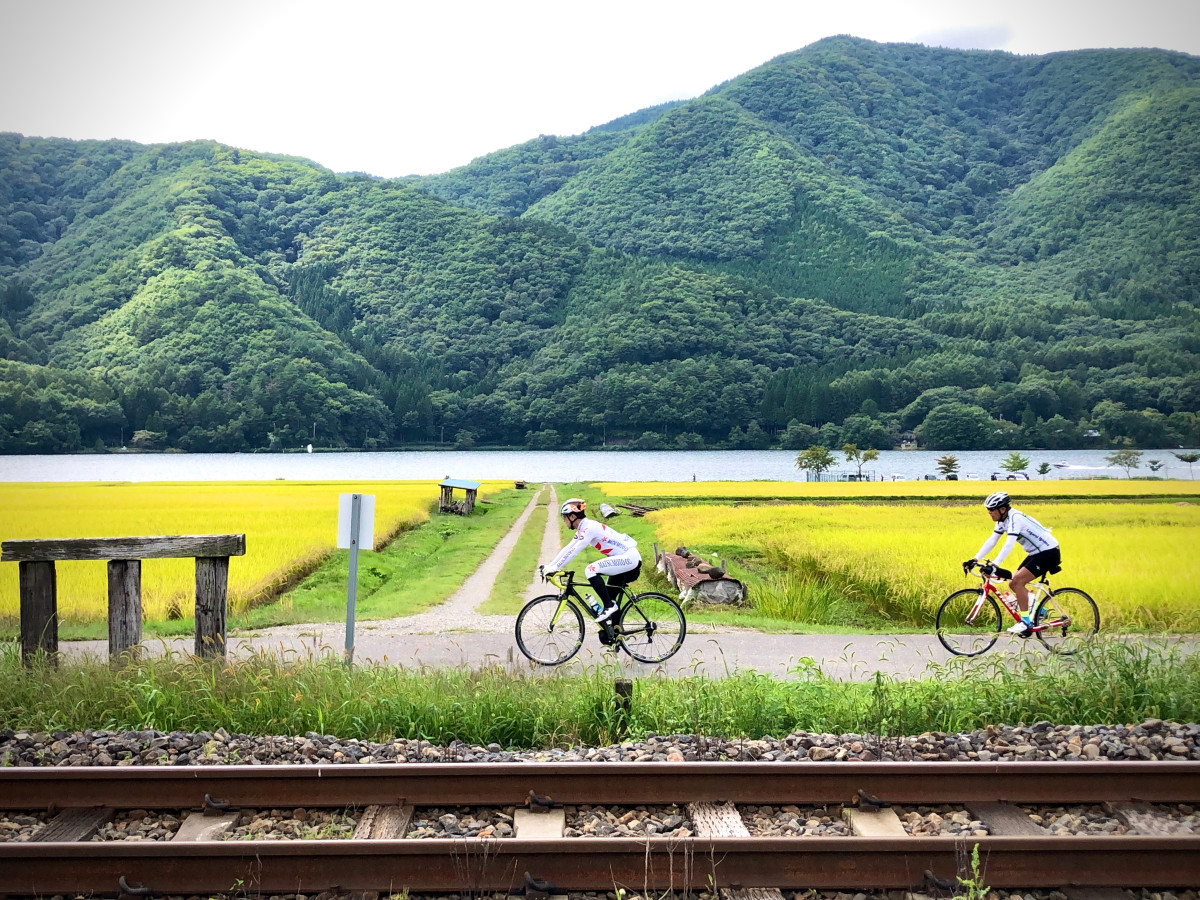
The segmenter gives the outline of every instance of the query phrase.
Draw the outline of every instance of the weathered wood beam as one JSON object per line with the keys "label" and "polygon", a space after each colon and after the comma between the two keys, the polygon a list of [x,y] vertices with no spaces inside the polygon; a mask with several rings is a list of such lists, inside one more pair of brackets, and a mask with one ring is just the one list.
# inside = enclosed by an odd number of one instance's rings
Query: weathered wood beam
{"label": "weathered wood beam", "polygon": [[118,659],[124,654],[136,654],[141,641],[142,629],[141,559],[121,560],[108,561],[108,623],[110,659]]}
{"label": "weathered wood beam", "polygon": [[19,566],[20,630],[22,659],[26,664],[40,652],[44,652],[49,660],[56,665],[58,646],[57,588],[55,564],[50,561],[21,561]]}
{"label": "weathered wood beam", "polygon": [[136,559],[193,557],[225,557],[246,555],[245,534],[224,534],[220,535],[185,535],[121,538],[33,539],[4,541],[0,550],[0,561],[42,561]]}

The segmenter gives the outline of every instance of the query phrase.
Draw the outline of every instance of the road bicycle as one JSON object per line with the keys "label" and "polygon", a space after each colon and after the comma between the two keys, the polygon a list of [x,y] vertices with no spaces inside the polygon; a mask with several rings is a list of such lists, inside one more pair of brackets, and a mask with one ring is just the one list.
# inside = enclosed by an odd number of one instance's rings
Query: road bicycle
{"label": "road bicycle", "polygon": [[[994,645],[1003,627],[1002,606],[1008,611],[1014,622],[1022,621],[1016,600],[1010,591],[1000,591],[996,582],[1011,578],[1011,574],[984,559],[979,566],[982,587],[965,589],[953,593],[942,602],[936,617],[936,633],[943,646],[953,654],[970,657],[984,653]],[[1059,566],[1028,585],[1032,615],[1032,631],[1026,637],[1034,636],[1052,652],[1067,655],[1077,652],[1092,639],[1099,627],[1099,611],[1093,599],[1084,591],[1071,587],[1052,589],[1047,576],[1061,571]]]}
{"label": "road bicycle", "polygon": [[[608,584],[612,601],[617,603],[618,609],[608,621],[598,625],[600,642],[616,650],[622,650],[638,661],[650,663],[662,662],[677,652],[686,636],[686,620],[680,604],[663,594],[654,592],[630,594],[624,584]],[[580,649],[585,636],[584,615],[595,616],[574,582],[574,571],[547,574],[546,579],[558,589],[559,593],[539,596],[529,601],[518,614],[515,627],[516,641],[522,653],[531,660],[542,665],[558,665],[572,658]]]}

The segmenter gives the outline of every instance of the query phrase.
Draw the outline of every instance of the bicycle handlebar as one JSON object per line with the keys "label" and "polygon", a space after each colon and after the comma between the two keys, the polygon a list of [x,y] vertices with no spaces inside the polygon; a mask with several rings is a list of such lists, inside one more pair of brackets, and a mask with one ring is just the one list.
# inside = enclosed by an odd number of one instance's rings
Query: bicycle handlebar
{"label": "bicycle handlebar", "polygon": [[547,573],[543,573],[543,578],[551,584],[561,591],[569,590],[573,583],[574,572],[570,570],[561,570]]}
{"label": "bicycle handlebar", "polygon": [[980,576],[986,580],[997,578],[1001,580],[1011,580],[1013,576],[1012,572],[993,563],[988,558],[981,561],[968,561],[963,564],[964,574],[969,574],[973,568],[978,567]]}

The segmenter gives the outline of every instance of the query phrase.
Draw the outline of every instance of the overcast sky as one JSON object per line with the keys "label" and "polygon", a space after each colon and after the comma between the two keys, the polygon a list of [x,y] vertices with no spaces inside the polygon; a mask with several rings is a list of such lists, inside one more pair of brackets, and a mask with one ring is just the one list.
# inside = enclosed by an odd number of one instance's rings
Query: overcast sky
{"label": "overcast sky", "polygon": [[1200,1],[1192,0],[1016,0],[982,3],[965,0],[686,0],[605,0],[599,3],[529,0],[386,2],[382,0],[209,0],[197,4],[162,0],[0,0],[0,131],[74,138],[122,138],[149,143],[209,138],[246,149],[305,156],[333,169],[389,176],[443,172],[479,156],[544,134],[570,135],[661,101],[693,97],[776,56],[832,34],[1029,54],[1095,47],[1156,47],[1200,54]]}

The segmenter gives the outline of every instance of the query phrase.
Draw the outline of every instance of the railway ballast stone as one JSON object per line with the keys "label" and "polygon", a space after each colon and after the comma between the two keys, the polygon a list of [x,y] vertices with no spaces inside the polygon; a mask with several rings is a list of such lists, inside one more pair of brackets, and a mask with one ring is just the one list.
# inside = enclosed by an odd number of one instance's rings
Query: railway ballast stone
{"label": "railway ballast stone", "polygon": [[1200,760],[1200,723],[1181,724],[1152,719],[1136,725],[1056,725],[1044,722],[1029,726],[995,726],[964,733],[928,732],[913,736],[884,737],[856,734],[835,735],[797,732],[781,738],[731,739],[686,735],[649,735],[643,740],[598,747],[579,746],[519,751],[455,742],[443,746],[406,738],[377,742],[310,733],[297,736],[252,736],[231,734],[222,729],[212,732],[102,731],[39,733],[0,728],[0,766],[285,765],[448,762],[567,761],[637,762],[654,761],[810,761],[829,765],[842,761],[905,761]]}

